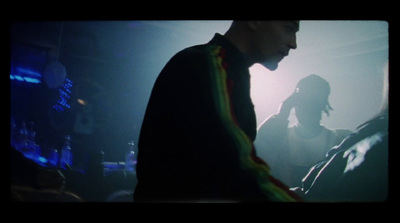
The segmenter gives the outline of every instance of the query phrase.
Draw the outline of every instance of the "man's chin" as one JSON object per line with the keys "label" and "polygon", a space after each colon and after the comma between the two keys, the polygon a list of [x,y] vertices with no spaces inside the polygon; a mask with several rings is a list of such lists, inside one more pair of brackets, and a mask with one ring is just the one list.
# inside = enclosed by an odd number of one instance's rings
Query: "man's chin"
{"label": "man's chin", "polygon": [[278,67],[278,62],[272,62],[268,61],[268,62],[259,63],[262,65],[266,68],[271,71],[275,71]]}

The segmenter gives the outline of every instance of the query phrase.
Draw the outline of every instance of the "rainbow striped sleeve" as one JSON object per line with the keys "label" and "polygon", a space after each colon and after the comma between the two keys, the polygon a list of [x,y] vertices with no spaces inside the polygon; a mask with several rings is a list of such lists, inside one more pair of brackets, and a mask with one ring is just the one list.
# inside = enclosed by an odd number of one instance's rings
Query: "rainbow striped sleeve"
{"label": "rainbow striped sleeve", "polygon": [[296,201],[297,199],[293,197],[293,192],[289,191],[287,187],[280,182],[273,178],[270,174],[269,166],[254,155],[254,146],[252,141],[242,129],[238,125],[233,111],[231,98],[232,82],[227,76],[227,66],[224,61],[225,52],[224,49],[219,46],[210,46],[209,52],[211,53],[209,60],[209,64],[211,72],[210,81],[214,105],[226,131],[234,142],[235,147],[238,151],[240,155],[241,169],[253,175],[257,181],[263,193],[272,201]]}

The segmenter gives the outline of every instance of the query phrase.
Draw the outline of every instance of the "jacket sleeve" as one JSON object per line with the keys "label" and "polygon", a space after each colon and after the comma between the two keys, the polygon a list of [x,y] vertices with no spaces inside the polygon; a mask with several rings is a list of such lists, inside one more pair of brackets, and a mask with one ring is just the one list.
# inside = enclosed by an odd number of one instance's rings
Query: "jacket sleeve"
{"label": "jacket sleeve", "polygon": [[275,179],[271,176],[269,166],[256,156],[253,141],[240,127],[235,120],[235,115],[232,109],[232,102],[230,93],[231,83],[227,75],[225,65],[219,55],[219,49],[213,49],[212,54],[209,59],[209,79],[210,87],[209,89],[212,95],[211,99],[213,103],[211,109],[215,111],[215,115],[217,121],[225,135],[226,144],[235,152],[238,158],[239,168],[242,179],[238,178],[238,180],[246,179],[248,183],[253,183],[255,190],[259,192],[258,196],[271,201],[296,201],[297,197],[289,191],[287,187]]}

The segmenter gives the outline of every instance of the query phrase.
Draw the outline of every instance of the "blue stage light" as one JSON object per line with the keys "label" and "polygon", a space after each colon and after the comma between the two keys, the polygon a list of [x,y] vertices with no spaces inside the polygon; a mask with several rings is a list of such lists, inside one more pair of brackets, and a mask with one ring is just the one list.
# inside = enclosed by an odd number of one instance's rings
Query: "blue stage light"
{"label": "blue stage light", "polygon": [[71,92],[71,89],[73,85],[73,81],[67,78],[66,77],[65,82],[62,87],[58,90],[59,94],[59,96],[57,102],[57,103],[52,106],[55,111],[60,112],[64,111],[64,109],[68,109],[71,107],[69,103],[70,96]]}
{"label": "blue stage light", "polygon": [[31,69],[22,67],[17,67],[16,70],[20,75],[34,77],[41,78],[42,76],[41,74]]}
{"label": "blue stage light", "polygon": [[10,74],[10,80],[24,82],[35,84],[38,84],[42,82],[40,80],[36,78],[23,76],[12,74]]}

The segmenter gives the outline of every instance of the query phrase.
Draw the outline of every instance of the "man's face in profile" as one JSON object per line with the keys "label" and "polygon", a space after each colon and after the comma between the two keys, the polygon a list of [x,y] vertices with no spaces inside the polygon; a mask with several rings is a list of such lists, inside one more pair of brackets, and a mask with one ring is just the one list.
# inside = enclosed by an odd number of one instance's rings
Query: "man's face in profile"
{"label": "man's face in profile", "polygon": [[261,64],[271,71],[276,70],[280,61],[289,54],[289,50],[297,48],[296,34],[299,30],[299,21],[288,20],[286,21],[262,21],[257,30],[257,37],[255,42],[258,47],[257,52]]}

